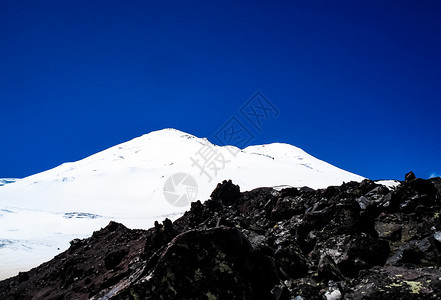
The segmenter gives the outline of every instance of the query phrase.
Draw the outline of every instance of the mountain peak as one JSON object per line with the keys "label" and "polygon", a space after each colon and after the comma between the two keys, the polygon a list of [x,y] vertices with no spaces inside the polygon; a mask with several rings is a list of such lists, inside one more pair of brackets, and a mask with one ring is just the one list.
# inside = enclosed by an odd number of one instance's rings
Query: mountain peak
{"label": "mountain peak", "polygon": [[162,129],[150,132],[144,135],[151,136],[159,135],[178,136],[194,136],[188,133],[181,131],[177,129],[171,128],[166,128]]}
{"label": "mountain peak", "polygon": [[[66,248],[72,238],[88,236],[96,228],[103,226],[111,220],[123,223],[131,228],[149,228],[157,219],[176,219],[188,209],[192,201],[209,199],[218,182],[230,179],[239,185],[244,192],[260,187],[286,186],[297,187],[307,186],[316,189],[351,181],[360,181],[365,178],[338,168],[318,159],[291,145],[279,143],[251,146],[242,150],[229,146],[214,146],[208,140],[171,128],[149,133],[124,143],[115,146],[78,161],[65,164],[0,187],[0,210],[4,211],[0,221],[0,235],[4,240],[15,241],[1,248],[3,261],[17,262],[17,254],[23,262],[28,261],[35,265],[44,261]],[[0,264],[0,270],[11,270],[14,266],[4,266]],[[20,272],[30,265],[20,265]],[[16,243],[24,246],[17,250]],[[176,202],[184,196],[184,201]]]}

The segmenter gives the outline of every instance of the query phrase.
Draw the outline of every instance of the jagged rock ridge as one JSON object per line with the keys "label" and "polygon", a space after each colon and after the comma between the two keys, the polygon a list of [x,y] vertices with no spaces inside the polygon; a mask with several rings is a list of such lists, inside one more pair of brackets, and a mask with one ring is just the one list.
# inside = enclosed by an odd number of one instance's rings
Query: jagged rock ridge
{"label": "jagged rock ridge", "polygon": [[279,191],[269,188],[261,188],[242,193],[231,181],[220,183],[207,201],[193,203],[190,210],[173,223],[167,219],[148,230],[130,230],[120,224],[112,222],[88,239],[72,241],[70,249],[50,261],[30,271],[0,282],[0,299],[278,299],[436,299],[441,295],[441,272],[439,265],[441,258],[441,178],[422,180],[408,174],[405,181],[393,190],[369,180],[360,183],[352,182],[319,190],[289,188]]}

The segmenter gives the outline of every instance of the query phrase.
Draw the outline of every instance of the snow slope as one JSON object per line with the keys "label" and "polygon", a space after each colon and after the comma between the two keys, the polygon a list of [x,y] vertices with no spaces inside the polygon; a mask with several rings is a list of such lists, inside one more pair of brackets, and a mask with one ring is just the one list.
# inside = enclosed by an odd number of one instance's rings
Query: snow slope
{"label": "snow slope", "polygon": [[375,183],[378,184],[382,185],[386,187],[390,190],[395,190],[401,183],[400,181],[396,180],[375,180]]}
{"label": "snow slope", "polygon": [[8,184],[13,183],[19,179],[11,178],[0,178],[0,186],[2,186]]}
{"label": "snow slope", "polygon": [[[353,180],[360,181],[363,177],[345,171],[313,157],[297,147],[278,143],[248,147],[242,150],[231,146],[222,147],[211,144],[207,139],[199,138],[174,129],[166,129],[150,133],[113,147],[76,162],[66,163],[52,169],[0,187],[0,279],[8,277],[48,260],[69,246],[69,241],[76,237],[84,237],[89,235],[95,230],[105,226],[112,219],[132,228],[150,228],[154,221],[166,218],[175,219],[188,209],[189,205],[181,207],[172,206],[164,196],[164,184],[171,175],[183,172],[192,176],[197,184],[197,199],[206,200],[219,181],[231,179],[240,186],[242,191],[264,186],[285,186],[321,188]],[[204,159],[212,158],[202,169]]]}

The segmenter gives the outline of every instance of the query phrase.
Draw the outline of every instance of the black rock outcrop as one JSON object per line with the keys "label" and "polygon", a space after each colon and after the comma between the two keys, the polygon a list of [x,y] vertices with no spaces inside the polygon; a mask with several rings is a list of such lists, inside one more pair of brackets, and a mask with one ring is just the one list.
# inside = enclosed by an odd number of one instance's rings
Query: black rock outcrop
{"label": "black rock outcrop", "polygon": [[190,210],[174,222],[167,219],[148,230],[131,230],[113,221],[88,239],[72,241],[68,250],[36,268],[0,282],[0,299],[269,299],[280,300],[297,299],[437,299],[441,297],[441,178],[419,179],[409,172],[405,181],[392,190],[367,179],[360,183],[352,182],[319,190],[289,188],[278,191],[271,188],[261,188],[241,193],[239,187],[228,180],[219,184],[208,201],[192,203]]}

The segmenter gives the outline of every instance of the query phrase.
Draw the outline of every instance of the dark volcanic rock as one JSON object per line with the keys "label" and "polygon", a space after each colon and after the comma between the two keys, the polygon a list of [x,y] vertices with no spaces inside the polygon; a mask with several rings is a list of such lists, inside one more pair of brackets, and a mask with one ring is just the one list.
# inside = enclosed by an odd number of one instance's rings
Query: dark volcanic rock
{"label": "dark volcanic rock", "polygon": [[211,197],[213,200],[222,202],[223,204],[227,206],[231,205],[235,203],[237,199],[239,199],[241,195],[239,186],[238,185],[234,185],[231,180],[228,180],[218,184],[214,191],[212,192]]}
{"label": "dark volcanic rock", "polygon": [[39,266],[27,272],[22,272],[17,276],[0,282],[0,299],[88,299],[102,290],[115,284],[132,273],[131,269],[143,250],[143,244],[150,231],[138,230],[131,230],[118,223],[110,222],[108,226],[94,233],[90,238],[82,240],[74,239],[67,251],[58,255],[54,259]]}
{"label": "dark volcanic rock", "polygon": [[69,249],[52,260],[36,268],[0,282],[0,299],[271,299],[279,300],[298,299],[438,299],[441,294],[441,178],[422,180],[409,173],[405,181],[392,191],[368,179],[360,183],[350,182],[320,190],[290,188],[279,191],[269,188],[261,188],[240,194],[240,188],[229,180],[219,184],[208,201],[192,203],[190,210],[173,223],[167,219],[148,230],[130,230],[114,221],[88,239],[72,241]]}
{"label": "dark volcanic rock", "polygon": [[271,298],[271,289],[278,283],[277,270],[270,258],[254,250],[245,236],[238,229],[219,227],[203,230],[191,230],[178,235],[167,247],[161,255],[154,268],[132,286],[132,290],[123,292],[116,298],[121,299],[127,299],[131,296],[138,299],[188,299],[202,298],[209,299],[242,299]]}
{"label": "dark volcanic rock", "polygon": [[346,299],[436,299],[440,299],[441,277],[441,270],[438,268],[421,268],[413,267],[375,267],[367,271],[362,272],[356,282],[351,292],[347,294]]}
{"label": "dark volcanic rock", "polygon": [[416,178],[415,174],[411,171],[405,175],[405,182],[409,182],[415,179],[416,179]]}

